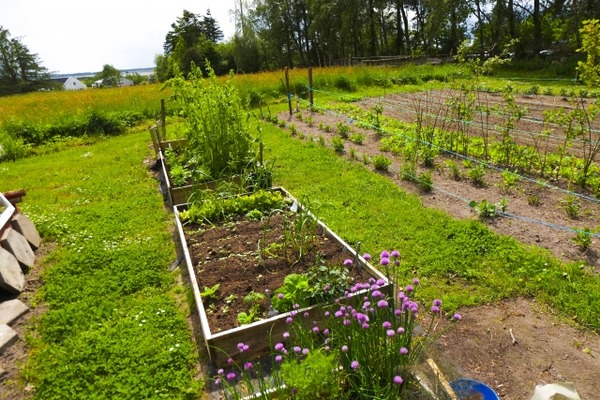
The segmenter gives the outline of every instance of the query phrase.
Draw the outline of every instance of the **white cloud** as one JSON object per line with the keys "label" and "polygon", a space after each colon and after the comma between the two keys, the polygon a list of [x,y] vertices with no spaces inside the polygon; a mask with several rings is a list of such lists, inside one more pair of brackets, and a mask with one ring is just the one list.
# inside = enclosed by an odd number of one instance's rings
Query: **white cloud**
{"label": "white cloud", "polygon": [[30,52],[38,54],[43,66],[52,72],[67,73],[100,71],[105,64],[109,64],[119,69],[126,69],[154,66],[154,56],[162,53],[165,36],[177,18],[182,16],[184,9],[203,16],[209,8],[227,38],[234,34],[234,25],[230,12],[234,7],[235,0],[227,0],[214,3],[204,0],[106,0],[99,2],[86,2],[70,0],[58,0],[54,1],[42,0],[0,0],[0,26],[10,31],[12,37],[20,37],[23,44],[29,48]]}

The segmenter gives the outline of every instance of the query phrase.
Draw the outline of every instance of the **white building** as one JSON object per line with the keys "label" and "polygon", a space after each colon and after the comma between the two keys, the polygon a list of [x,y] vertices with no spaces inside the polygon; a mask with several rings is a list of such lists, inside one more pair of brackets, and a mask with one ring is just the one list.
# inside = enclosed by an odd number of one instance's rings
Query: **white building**
{"label": "white building", "polygon": [[82,82],[78,79],[74,77],[69,77],[63,84],[64,89],[67,90],[83,90],[87,89],[87,86]]}

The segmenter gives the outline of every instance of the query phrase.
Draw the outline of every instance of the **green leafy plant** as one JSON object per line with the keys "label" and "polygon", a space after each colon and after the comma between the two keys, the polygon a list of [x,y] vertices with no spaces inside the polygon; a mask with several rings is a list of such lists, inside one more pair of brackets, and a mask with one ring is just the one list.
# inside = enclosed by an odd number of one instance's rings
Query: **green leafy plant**
{"label": "green leafy plant", "polygon": [[446,160],[445,163],[446,165],[450,170],[452,178],[456,181],[460,181],[462,178],[462,173],[458,165],[455,161],[451,160]]}
{"label": "green leafy plant", "polygon": [[337,136],[332,138],[332,144],[333,148],[336,153],[343,153],[345,149],[345,145],[343,139]]}
{"label": "green leafy plant", "polygon": [[376,155],[372,157],[371,156],[371,161],[375,169],[381,171],[387,171],[389,168],[392,162],[392,160],[382,155]]}
{"label": "green leafy plant", "polygon": [[350,134],[350,127],[346,124],[343,122],[339,122],[336,124],[338,136],[339,135],[342,139],[348,139]]}
{"label": "green leafy plant", "polygon": [[280,312],[284,312],[292,310],[297,304],[300,308],[308,306],[314,290],[310,284],[308,276],[304,274],[288,274],[284,280],[283,286],[275,290],[272,300],[273,307]]}
{"label": "green leafy plant", "polygon": [[315,303],[320,303],[331,300],[337,297],[341,297],[350,286],[351,278],[350,271],[344,265],[326,265],[322,262],[310,268],[306,273],[312,290],[311,297]]}
{"label": "green leafy plant", "polygon": [[168,86],[173,90],[173,97],[185,118],[187,141],[186,152],[194,157],[198,165],[206,169],[213,178],[233,175],[242,171],[253,157],[252,145],[253,140],[249,132],[248,115],[231,74],[225,83],[220,82],[208,62],[205,68],[208,74],[208,79],[203,79],[203,71],[194,65],[187,79],[180,75],[169,81]]}
{"label": "green leafy plant", "polygon": [[364,143],[365,139],[365,135],[364,135],[360,133],[352,133],[349,138],[351,142],[358,145],[362,145]]}
{"label": "green leafy plant", "polygon": [[433,183],[432,176],[430,171],[426,171],[419,174],[417,180],[421,189],[425,192],[431,192],[431,191],[433,187]]}
{"label": "green leafy plant", "polygon": [[281,366],[281,377],[286,384],[294,391],[294,398],[301,400],[324,399],[322,400],[337,399],[341,391],[342,386],[336,383],[340,381],[341,374],[338,368],[338,362],[334,354],[328,354],[319,349],[309,352],[305,359],[287,359]]}
{"label": "green leafy plant", "polygon": [[591,245],[592,242],[591,237],[591,233],[592,233],[590,229],[586,227],[582,230],[577,230],[575,235],[572,239],[582,251],[586,251]]}
{"label": "green leafy plant", "polygon": [[469,171],[469,178],[474,185],[477,186],[485,186],[485,169],[483,165],[478,164],[478,165],[473,168]]}
{"label": "green leafy plant", "polygon": [[562,205],[565,211],[570,218],[575,219],[580,216],[580,204],[576,196],[568,194],[570,195],[565,196],[564,200],[562,201]]}
{"label": "green leafy plant", "polygon": [[468,204],[476,213],[480,218],[485,219],[494,218],[498,216],[498,209],[497,205],[488,201],[484,199],[480,202],[472,201]]}
{"label": "green leafy plant", "polygon": [[503,181],[503,189],[507,191],[514,187],[516,183],[520,181],[520,177],[515,173],[509,172],[511,171],[503,170],[501,174]]}
{"label": "green leafy plant", "polygon": [[296,126],[292,122],[289,127],[291,135],[296,135],[298,134],[298,130]]}
{"label": "green leafy plant", "polygon": [[237,318],[240,325],[249,324],[258,320],[261,318],[261,302],[265,300],[267,296],[258,292],[252,291],[243,298],[243,304],[250,306],[248,312],[242,311],[238,313]]}
{"label": "green leafy plant", "polygon": [[253,209],[246,214],[246,218],[249,220],[254,221],[260,220],[263,218],[264,214],[260,210],[254,209]]}
{"label": "green leafy plant", "polygon": [[201,296],[206,300],[204,301],[215,300],[217,297],[217,293],[220,288],[220,284],[215,284],[214,286],[210,287],[204,287],[201,293],[200,292]]}
{"label": "green leafy plant", "polygon": [[527,201],[529,205],[538,207],[541,203],[540,199],[537,195],[533,194],[527,197]]}

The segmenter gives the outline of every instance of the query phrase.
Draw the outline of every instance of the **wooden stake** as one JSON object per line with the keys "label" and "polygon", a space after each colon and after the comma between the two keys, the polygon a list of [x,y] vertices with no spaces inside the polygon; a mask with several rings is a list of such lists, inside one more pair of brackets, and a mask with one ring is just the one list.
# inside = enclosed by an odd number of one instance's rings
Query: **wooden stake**
{"label": "wooden stake", "polygon": [[287,66],[285,69],[285,74],[286,86],[288,102],[289,112],[290,116],[292,116],[292,98],[290,89],[289,76],[289,71]]}
{"label": "wooden stake", "polygon": [[514,344],[515,346],[518,342],[515,337],[513,333],[512,328],[510,328],[509,331],[510,336],[511,336],[513,346]]}
{"label": "wooden stake", "polygon": [[313,84],[312,67],[309,67],[308,70],[308,83],[309,89],[308,87],[309,93],[309,99],[310,109],[312,112],[314,96],[313,95]]}
{"label": "wooden stake", "polygon": [[433,359],[430,358],[426,360],[429,365],[434,372],[436,376],[439,380],[444,389],[450,397],[451,400],[459,400],[458,396],[456,394],[436,364]]}

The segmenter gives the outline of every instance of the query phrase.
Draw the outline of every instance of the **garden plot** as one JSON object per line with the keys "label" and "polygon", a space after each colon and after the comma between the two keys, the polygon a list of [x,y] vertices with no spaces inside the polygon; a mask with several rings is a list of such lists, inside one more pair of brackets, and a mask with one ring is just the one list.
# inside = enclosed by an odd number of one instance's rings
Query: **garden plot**
{"label": "garden plot", "polygon": [[[186,205],[175,206],[176,220],[195,297],[203,337],[212,361],[221,365],[229,356],[238,357],[240,352],[236,345],[241,342],[249,344],[253,352],[260,353],[270,347],[269,337],[280,335],[286,328],[286,320],[293,309],[302,308],[296,312],[310,312],[317,320],[320,313],[318,305],[343,295],[354,282],[366,281],[370,278],[387,281],[385,277],[361,257],[346,243],[305,209],[283,189],[276,189],[272,192],[259,192],[241,197],[259,199],[240,215],[207,224],[190,223],[195,213]],[[387,284],[380,289],[385,293],[390,290]],[[245,207],[239,203],[232,207],[239,210]],[[276,193],[275,198],[263,193]]]}
{"label": "garden plot", "polygon": [[[549,164],[559,162],[557,158],[562,157],[559,165],[541,175],[534,170],[532,162],[529,172],[515,167],[507,168],[489,161],[483,161],[480,128],[477,122],[468,124],[473,152],[464,157],[459,148],[451,153],[442,151],[440,146],[433,148],[429,162],[425,160],[428,147],[423,145],[418,158],[408,156],[414,148],[404,132],[408,129],[414,129],[417,115],[421,115],[423,131],[430,124],[436,124],[437,130],[442,127],[441,107],[446,103],[442,93],[427,94],[417,93],[391,95],[381,99],[366,99],[353,103],[333,102],[324,104],[311,114],[308,110],[297,111],[290,120],[288,113],[279,114],[279,119],[286,122],[293,135],[332,147],[345,157],[373,166],[407,191],[421,194],[422,201],[428,206],[441,209],[458,218],[475,218],[479,215],[496,232],[511,236],[524,243],[548,249],[555,256],[565,261],[580,260],[592,271],[600,272],[598,254],[600,242],[597,236],[599,227],[600,205],[597,198],[599,174],[596,154],[584,189],[575,182],[579,168],[574,157],[583,152],[582,141],[570,141],[571,146],[561,153],[553,153],[550,139],[560,143],[560,130],[556,128],[548,141],[548,148],[539,146],[540,154],[545,154]],[[542,118],[542,103],[549,110],[558,105],[569,105],[568,101],[550,96],[521,97],[516,95],[514,100],[524,107],[536,103],[536,111],[519,121],[519,135],[512,135],[515,153],[524,154],[525,141],[529,136],[539,139],[540,122],[523,121]],[[497,138],[500,120],[489,122],[491,152],[492,135]],[[501,95],[483,94],[489,105],[503,100]],[[447,122],[446,129],[457,129],[455,120]],[[414,112],[415,104],[421,104],[422,115]],[[538,154],[529,147],[530,156]],[[437,98],[436,102],[426,103],[432,98]],[[396,104],[401,97],[404,105]],[[383,159],[388,163],[379,165]]]}

